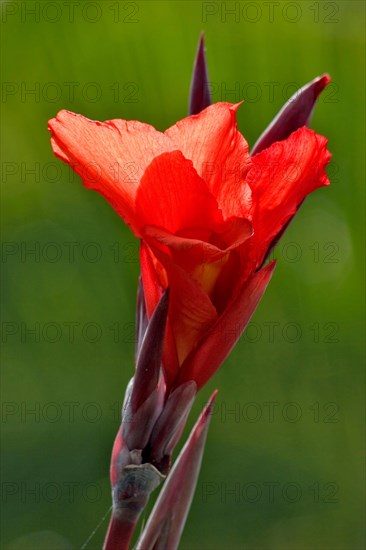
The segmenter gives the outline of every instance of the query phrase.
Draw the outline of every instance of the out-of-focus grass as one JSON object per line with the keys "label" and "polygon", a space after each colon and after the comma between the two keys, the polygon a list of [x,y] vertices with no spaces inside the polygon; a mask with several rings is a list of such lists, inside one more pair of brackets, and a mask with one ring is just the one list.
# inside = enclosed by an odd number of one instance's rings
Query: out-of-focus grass
{"label": "out-of-focus grass", "polygon": [[[364,327],[361,314],[363,270],[360,258],[363,252],[364,146],[364,2],[273,2],[273,18],[267,2],[113,2],[86,2],[74,7],[58,2],[3,2],[2,66],[3,332],[3,504],[2,549],[79,548],[110,506],[108,475],[110,449],[118,424],[119,407],[126,384],[133,371],[133,330],[136,282],[138,273],[137,246],[124,224],[99,195],[86,191],[66,166],[52,156],[46,122],[62,107],[96,119],[122,118],[143,120],[162,130],[186,115],[189,81],[199,32],[204,29],[214,101],[246,101],[238,113],[239,126],[251,145],[295,88],[326,71],[332,75],[332,86],[320,97],[312,127],[329,138],[332,186],[309,197],[274,254],[279,260],[274,277],[248,331],[216,377],[199,396],[189,426],[212,388],[220,388],[199,484],[182,543],[182,548],[331,549],[358,549],[362,547],[362,354]],[[105,524],[87,547],[100,548]],[[40,9],[38,20],[25,9]],[[224,11],[235,8],[236,16]]]}

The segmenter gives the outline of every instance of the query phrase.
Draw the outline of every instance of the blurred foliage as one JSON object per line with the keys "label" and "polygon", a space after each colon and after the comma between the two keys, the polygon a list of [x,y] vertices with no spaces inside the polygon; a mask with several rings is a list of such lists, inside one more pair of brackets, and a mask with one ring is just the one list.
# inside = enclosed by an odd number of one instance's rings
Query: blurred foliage
{"label": "blurred foliage", "polygon": [[[2,2],[2,105],[3,365],[2,548],[12,550],[80,548],[110,507],[109,460],[124,389],[133,371],[133,326],[137,274],[137,244],[118,216],[98,194],[86,191],[67,167],[52,156],[46,122],[63,107],[94,119],[122,118],[143,120],[162,130],[186,115],[190,77],[199,32],[204,29],[214,100],[245,101],[238,114],[239,126],[251,145],[294,90],[325,71],[334,79],[318,103],[312,127],[328,137],[333,159],[329,171],[333,185],[310,196],[275,252],[278,262],[275,275],[245,335],[223,367],[198,398],[187,431],[212,388],[220,390],[211,426],[199,484],[181,545],[182,549],[362,549],[363,390],[362,357],[365,324],[362,318],[364,166],[364,2],[224,2],[163,1],[105,2]],[[105,520],[86,548],[100,548],[107,524]]]}

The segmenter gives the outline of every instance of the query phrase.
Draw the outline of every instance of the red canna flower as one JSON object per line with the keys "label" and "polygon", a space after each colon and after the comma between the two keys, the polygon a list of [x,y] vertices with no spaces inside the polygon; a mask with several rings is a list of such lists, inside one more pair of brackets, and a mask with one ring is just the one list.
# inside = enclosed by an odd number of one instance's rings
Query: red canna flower
{"label": "red canna flower", "polygon": [[268,251],[307,195],[318,187],[330,184],[324,170],[331,156],[326,148],[327,140],[304,126],[289,134],[287,138],[273,143],[253,156],[249,154],[247,142],[237,128],[236,113],[239,105],[221,102],[210,106],[198,114],[185,118],[163,133],[146,124],[135,121],[113,120],[102,123],[93,121],[67,111],[62,111],[49,122],[54,153],[70,165],[81,177],[85,186],[101,193],[141,240],[141,270],[147,313],[150,319],[166,288],[170,288],[169,310],[163,359],[167,387],[171,389],[193,379],[201,388],[222,363],[243,331],[262,296],[273,272],[274,262],[262,267]]}
{"label": "red canna flower", "polygon": [[247,143],[235,125],[238,106],[223,102],[211,106],[203,35],[201,35],[193,72],[189,105],[190,116],[163,133],[146,124],[116,120],[99,123],[63,110],[49,124],[54,152],[80,175],[85,185],[103,194],[141,241],[141,275],[138,287],[135,360],[136,370],[127,388],[121,415],[121,424],[113,447],[110,470],[113,508],[104,545],[105,550],[126,550],[151,493],[168,474],[167,479],[136,548],[177,547],[195,488],[215,392],[201,415],[170,473],[171,459],[197,392],[220,366],[240,336],[261,298],[273,272],[274,262],[263,268],[270,252],[284,232],[307,195],[319,186],[329,184],[324,169],[330,158],[325,138],[307,129],[318,96],[331,79],[325,74],[308,83],[289,100],[259,138],[249,155]]}

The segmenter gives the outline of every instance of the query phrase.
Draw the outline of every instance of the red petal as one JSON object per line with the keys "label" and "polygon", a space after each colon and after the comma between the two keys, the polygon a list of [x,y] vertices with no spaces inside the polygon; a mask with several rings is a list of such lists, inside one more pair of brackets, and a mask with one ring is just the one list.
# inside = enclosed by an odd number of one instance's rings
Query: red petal
{"label": "red petal", "polygon": [[216,321],[217,315],[216,310],[207,294],[181,267],[174,263],[170,257],[155,246],[152,240],[149,240],[149,245],[154,254],[163,265],[167,273],[170,293],[169,323],[173,331],[179,362],[180,365],[186,357],[209,327]]}
{"label": "red petal", "polygon": [[184,156],[192,161],[197,172],[206,182],[210,190],[216,198],[225,218],[233,216],[246,217],[250,206],[250,190],[244,180],[245,175],[250,166],[250,158],[248,152],[248,144],[238,130],[236,120],[236,111],[239,105],[221,102],[212,105],[197,115],[186,118],[180,121],[165,132],[175,143]]}
{"label": "red petal", "polygon": [[222,364],[240,337],[256,308],[271,278],[276,262],[272,263],[253,275],[243,287],[241,293],[230,304],[214,325],[204,336],[180,368],[180,375],[176,385],[192,380],[196,382],[199,389],[207,382]]}
{"label": "red petal", "polygon": [[[247,175],[247,180],[252,189],[253,200],[252,219],[254,235],[250,242],[252,246],[257,245],[264,254],[272,240],[296,211],[299,205],[309,193],[322,186],[329,185],[329,181],[325,172],[325,168],[331,156],[326,148],[327,140],[322,136],[305,127],[303,127],[290,135],[286,140],[272,144],[271,146],[252,158],[253,166]],[[259,266],[262,259],[261,254],[258,260]]]}
{"label": "red petal", "polygon": [[136,198],[136,218],[140,227],[147,225],[153,225],[162,227],[168,231],[174,233],[182,228],[193,227],[213,228],[222,222],[222,216],[215,199],[208,190],[206,184],[197,174],[191,162],[184,157],[180,151],[168,152],[155,158],[146,169],[140,183]]}
{"label": "red petal", "polygon": [[[163,283],[162,277],[159,277],[156,267],[153,261],[153,256],[149,248],[145,242],[141,240],[140,254],[141,273],[145,297],[145,301],[147,310],[148,318],[152,318],[151,317],[164,291],[168,287],[167,282]],[[164,277],[166,280],[166,274],[162,274]],[[161,270],[164,270],[161,265]]]}
{"label": "red petal", "polygon": [[[164,287],[169,286],[171,291],[171,304],[168,327],[172,329],[172,334],[167,330],[167,341],[164,357],[164,366],[168,386],[174,380],[179,366],[205,332],[215,321],[217,317],[216,310],[210,296],[215,286],[217,278],[228,260],[231,250],[238,246],[252,235],[251,224],[246,220],[232,218],[221,225],[221,233],[218,237],[231,243],[223,250],[206,242],[177,236],[159,228],[146,226],[143,233],[144,241],[149,244],[149,248],[143,243],[141,251],[142,273],[148,309],[151,313],[155,308],[161,292],[158,270],[163,270],[165,282]],[[178,354],[178,362],[176,358],[175,348]]]}
{"label": "red petal", "polygon": [[135,233],[139,235],[139,229],[136,225],[134,213],[134,203],[139,183],[147,167],[158,154],[177,149],[167,137],[149,125],[135,121],[113,120],[102,123],[90,120],[82,116],[66,111],[60,111],[55,119],[49,120],[49,128],[52,133],[51,143],[56,155],[68,163],[81,177],[85,186],[96,190],[106,198],[117,212],[131,227]]}
{"label": "red petal", "polygon": [[[251,237],[253,233],[251,224],[247,219],[231,218],[218,227],[219,234],[205,230],[204,240],[182,236],[170,233],[163,229],[146,225],[143,232],[143,237],[153,243],[151,239],[155,240],[155,244],[161,250],[171,256],[173,262],[185,270],[209,296],[215,286],[216,280],[229,257],[229,252],[239,246]],[[194,235],[201,232],[193,228],[186,228],[182,233],[186,235],[190,233]],[[159,247],[158,242],[164,246]]]}

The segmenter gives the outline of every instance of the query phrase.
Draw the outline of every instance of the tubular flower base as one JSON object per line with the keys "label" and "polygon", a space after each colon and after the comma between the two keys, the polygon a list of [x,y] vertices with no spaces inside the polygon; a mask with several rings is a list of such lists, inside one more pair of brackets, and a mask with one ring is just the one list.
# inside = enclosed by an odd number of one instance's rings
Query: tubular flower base
{"label": "tubular flower base", "polygon": [[212,105],[203,37],[201,34],[191,81],[188,116],[162,133],[146,123],[119,119],[99,122],[62,110],[49,123],[52,147],[56,156],[68,163],[81,178],[84,186],[103,195],[140,241],[141,276],[139,281],[136,317],[136,371],[126,390],[120,427],[113,447],[110,472],[112,489],[113,511],[104,546],[105,550],[127,550],[140,516],[153,490],[168,476],[137,546],[139,550],[173,549],[177,547],[193,495],[201,461],[214,395],[204,410],[170,473],[171,458],[197,393],[222,364],[243,332],[261,299],[273,273],[275,261],[266,265],[267,258],[308,195],[318,188],[330,184],[324,169],[330,159],[326,138],[308,128],[318,96],[331,79],[326,74],[305,85],[287,102],[257,141],[251,152],[243,135],[238,130],[236,116],[240,104],[221,102]]}

